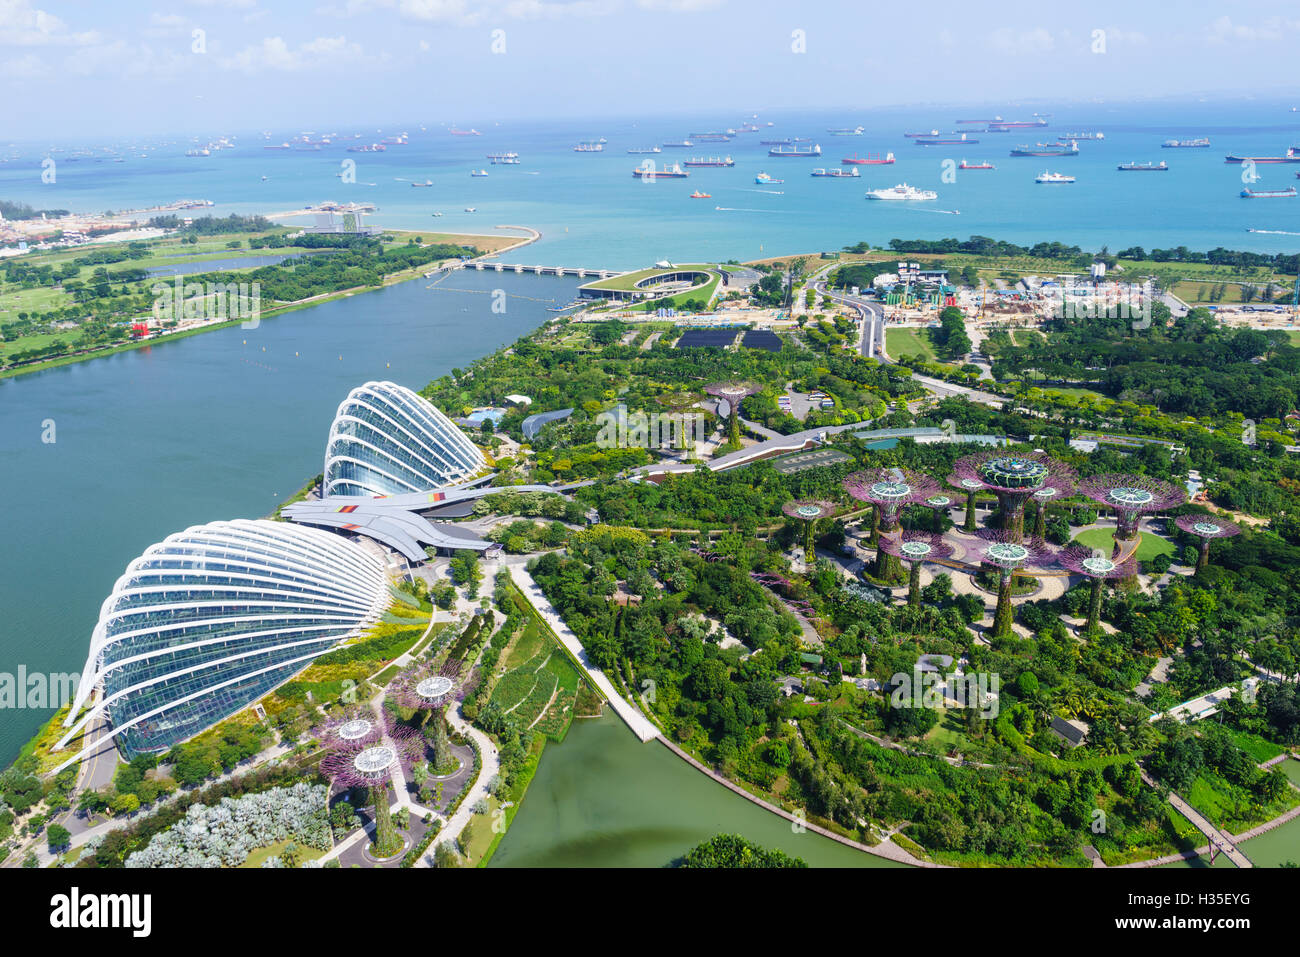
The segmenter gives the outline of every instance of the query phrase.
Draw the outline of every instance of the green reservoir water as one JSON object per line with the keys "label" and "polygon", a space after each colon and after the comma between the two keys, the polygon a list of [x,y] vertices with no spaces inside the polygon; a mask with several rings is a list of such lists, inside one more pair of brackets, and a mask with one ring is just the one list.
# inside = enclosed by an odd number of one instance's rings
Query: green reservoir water
{"label": "green reservoir water", "polygon": [[576,720],[563,744],[549,744],[520,809],[490,863],[494,867],[659,867],[668,865],[698,843],[720,832],[738,833],[762,846],[778,848],[815,867],[900,867],[905,866],[853,849],[812,832],[794,833],[790,823],[722,787],[656,742],[642,743],[609,711],[598,719]]}
{"label": "green reservoir water", "polygon": [[[1262,867],[1279,867],[1287,861],[1300,863],[1300,816],[1281,826],[1242,843],[1241,848],[1256,865]],[[1212,866],[1204,856],[1190,861],[1181,861],[1163,866],[1177,868],[1204,868],[1209,866],[1232,869],[1235,865],[1225,856],[1219,855]],[[1294,785],[1300,786],[1300,761],[1289,759],[1280,766]]]}

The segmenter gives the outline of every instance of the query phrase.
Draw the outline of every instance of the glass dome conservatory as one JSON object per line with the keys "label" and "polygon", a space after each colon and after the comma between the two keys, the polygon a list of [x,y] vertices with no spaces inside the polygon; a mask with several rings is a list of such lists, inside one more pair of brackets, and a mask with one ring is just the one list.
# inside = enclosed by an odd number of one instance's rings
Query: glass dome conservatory
{"label": "glass dome conservatory", "polygon": [[487,466],[483,455],[458,427],[422,396],[395,383],[374,381],[355,388],[339,406],[329,434],[325,456],[323,496],[382,496],[434,490],[465,481]]}
{"label": "glass dome conservatory", "polygon": [[[310,527],[266,520],[239,520],[192,527],[150,547],[127,567],[102,606],[78,689],[65,725],[71,728],[58,747],[101,718],[128,755],[163,751],[212,725],[278,686],[325,652],[378,618],[390,599],[383,560],[345,538]],[[74,721],[98,687],[100,693],[92,707]]]}

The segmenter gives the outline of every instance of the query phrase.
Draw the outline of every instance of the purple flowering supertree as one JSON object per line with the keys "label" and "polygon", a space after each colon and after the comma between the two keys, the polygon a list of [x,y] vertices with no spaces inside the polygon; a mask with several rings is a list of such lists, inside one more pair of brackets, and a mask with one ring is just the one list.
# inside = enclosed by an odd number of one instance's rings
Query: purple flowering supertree
{"label": "purple flowering supertree", "polygon": [[407,729],[399,729],[408,733],[390,734],[379,740],[366,741],[359,739],[352,741],[339,740],[321,761],[320,768],[331,781],[346,788],[363,788],[368,790],[374,805],[376,826],[373,845],[375,856],[390,857],[401,850],[402,842],[393,823],[388,802],[388,794],[393,772],[404,755],[409,759],[420,751],[419,738]]}
{"label": "purple flowering supertree", "polygon": [[[844,487],[853,498],[876,506],[879,512],[879,530],[881,537],[894,536],[898,527],[899,512],[904,506],[919,503],[939,492],[938,482],[928,476],[905,468],[885,467],[852,473],[843,480]],[[902,577],[901,565],[895,556],[880,547],[877,542],[876,576],[888,582]]]}
{"label": "purple flowering supertree", "polygon": [[1179,529],[1200,539],[1196,571],[1198,572],[1206,567],[1208,563],[1209,546],[1211,539],[1231,537],[1240,534],[1241,528],[1234,523],[1211,515],[1195,514],[1187,514],[1176,517],[1175,523]]}
{"label": "purple flowering supertree", "polygon": [[992,633],[995,638],[1010,637],[1014,615],[1011,600],[1011,580],[1015,574],[1030,566],[1042,566],[1051,564],[1055,556],[1053,549],[1041,540],[1024,538],[999,529],[983,529],[979,534],[983,542],[980,552],[981,563],[997,570],[999,574],[998,598],[994,618]]}
{"label": "purple flowering supertree", "polygon": [[985,487],[983,482],[970,478],[963,478],[954,474],[947,478],[947,484],[965,494],[964,519],[961,530],[973,534],[977,529],[976,518],[976,494]]}
{"label": "purple flowering supertree", "polygon": [[1142,516],[1176,506],[1186,501],[1186,493],[1182,488],[1164,481],[1134,474],[1116,473],[1104,473],[1083,479],[1079,482],[1079,490],[1090,499],[1115,511],[1117,524],[1114,535],[1116,550],[1120,550],[1120,543],[1135,539],[1139,534],[1138,525]]}
{"label": "purple flowering supertree", "polygon": [[950,558],[955,547],[937,534],[916,530],[908,530],[895,537],[881,539],[880,548],[909,565],[908,605],[914,607],[920,607],[920,574],[921,566],[924,562]]}
{"label": "purple flowering supertree", "polygon": [[1103,581],[1130,578],[1136,574],[1136,562],[1131,556],[1126,560],[1117,562],[1106,556],[1100,549],[1092,549],[1079,545],[1074,545],[1059,551],[1058,560],[1063,567],[1089,578],[1091,582],[1089,608],[1085,630],[1090,633],[1099,630]]}
{"label": "purple flowering supertree", "polygon": [[322,742],[326,748],[335,749],[340,747],[361,746],[378,742],[384,731],[384,727],[376,718],[373,712],[356,707],[349,707],[332,715],[312,730],[312,735]]}
{"label": "purple flowering supertree", "polygon": [[[1038,491],[1045,488],[1057,489],[1060,494],[1069,494],[1074,488],[1077,476],[1071,467],[1042,452],[1014,453],[999,449],[987,449],[961,458],[955,463],[953,476],[958,484],[973,491],[985,490],[995,494],[999,503],[1000,528],[1016,542],[1024,537],[1024,513],[1026,501]],[[973,523],[973,494],[968,500],[968,525]]]}
{"label": "purple flowering supertree", "polygon": [[402,707],[417,711],[431,711],[443,708],[453,699],[459,670],[454,662],[445,662],[441,667],[436,669],[426,663],[420,662],[404,669],[389,683],[386,696]]}
{"label": "purple flowering supertree", "polygon": [[815,562],[814,538],[813,534],[815,524],[818,520],[833,515],[836,510],[835,504],[825,500],[803,500],[789,502],[782,506],[783,513],[788,517],[799,520],[803,523],[803,538],[805,561],[810,567]]}
{"label": "purple flowering supertree", "polygon": [[932,523],[931,527],[934,532],[939,533],[943,531],[942,519],[954,503],[949,496],[940,493],[927,497],[923,504],[930,508],[932,515]]}
{"label": "purple flowering supertree", "polygon": [[729,410],[729,442],[734,445],[739,445],[739,413],[741,402],[746,398],[761,391],[762,386],[755,383],[740,381],[726,381],[710,384],[704,388],[706,393],[727,402]]}

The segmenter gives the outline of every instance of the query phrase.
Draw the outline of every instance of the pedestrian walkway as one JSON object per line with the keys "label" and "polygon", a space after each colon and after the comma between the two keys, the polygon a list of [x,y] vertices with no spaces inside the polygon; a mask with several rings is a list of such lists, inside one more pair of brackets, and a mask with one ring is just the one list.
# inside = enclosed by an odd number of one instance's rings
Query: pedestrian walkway
{"label": "pedestrian walkway", "polygon": [[567,650],[581,665],[590,681],[609,702],[615,712],[644,743],[660,736],[658,728],[620,695],[603,671],[590,661],[579,639],[567,626],[522,564],[511,564],[507,566],[513,580]]}

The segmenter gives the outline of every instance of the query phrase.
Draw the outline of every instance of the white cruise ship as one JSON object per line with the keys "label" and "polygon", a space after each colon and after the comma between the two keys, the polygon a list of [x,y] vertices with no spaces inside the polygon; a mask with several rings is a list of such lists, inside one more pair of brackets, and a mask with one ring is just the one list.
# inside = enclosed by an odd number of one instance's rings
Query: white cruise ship
{"label": "white cruise ship", "polygon": [[930,190],[923,190],[903,183],[893,187],[867,191],[866,199],[879,200],[936,200],[938,196],[937,192]]}
{"label": "white cruise ship", "polygon": [[1044,171],[1035,178],[1035,182],[1039,184],[1065,184],[1074,183],[1076,180],[1074,176],[1054,172]]}

